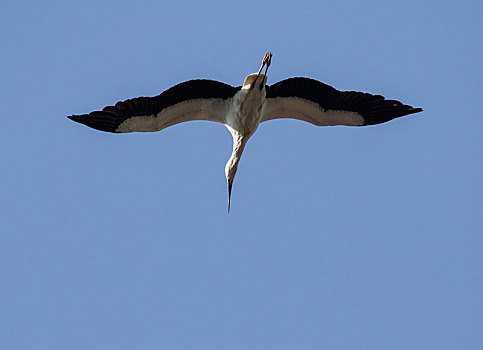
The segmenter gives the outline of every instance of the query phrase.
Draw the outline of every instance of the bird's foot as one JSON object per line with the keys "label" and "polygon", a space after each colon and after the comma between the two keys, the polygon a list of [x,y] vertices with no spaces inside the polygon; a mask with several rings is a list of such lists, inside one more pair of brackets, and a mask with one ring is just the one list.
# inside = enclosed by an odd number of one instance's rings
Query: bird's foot
{"label": "bird's foot", "polygon": [[262,63],[262,68],[266,63],[268,69],[269,65],[270,67],[271,62],[272,54],[271,52],[267,52],[264,57]]}

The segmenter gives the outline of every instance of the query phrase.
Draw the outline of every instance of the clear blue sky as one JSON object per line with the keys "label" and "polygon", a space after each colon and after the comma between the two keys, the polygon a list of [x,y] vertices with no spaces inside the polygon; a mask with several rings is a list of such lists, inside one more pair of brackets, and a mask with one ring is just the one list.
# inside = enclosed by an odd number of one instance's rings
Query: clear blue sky
{"label": "clear blue sky", "polygon": [[[483,345],[483,227],[482,220],[483,72],[482,1],[314,1],[310,2],[210,1],[37,1],[3,0],[0,18],[1,55],[0,76],[1,121],[0,136],[0,348],[5,349],[419,349],[481,349]],[[227,193],[224,166],[231,153],[231,136],[222,125],[203,122],[184,123],[158,133],[117,135],[95,131],[66,119],[66,115],[86,113],[127,98],[154,95],[179,82],[195,78],[209,78],[240,86],[246,74],[256,71],[266,50],[274,53],[268,84],[293,76],[310,76],[340,89],[372,92],[424,108],[424,112],[377,126],[361,128],[340,127],[320,128],[293,119],[263,123],[246,147],[233,188],[232,213],[226,215]]]}

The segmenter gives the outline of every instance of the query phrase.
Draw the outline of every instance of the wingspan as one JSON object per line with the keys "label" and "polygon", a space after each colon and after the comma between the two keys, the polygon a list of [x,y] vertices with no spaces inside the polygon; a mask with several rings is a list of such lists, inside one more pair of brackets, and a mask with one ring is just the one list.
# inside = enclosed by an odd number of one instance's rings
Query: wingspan
{"label": "wingspan", "polygon": [[67,118],[101,131],[117,133],[138,132],[149,132],[158,131],[170,126],[183,122],[193,120],[206,120],[224,123],[226,112],[229,107],[229,102],[238,90],[238,88],[213,80],[191,80],[176,85],[154,97],[139,97],[116,103],[115,105],[106,107],[100,111],[96,111],[82,115],[72,115]]}
{"label": "wingspan", "polygon": [[297,77],[284,80],[270,86],[266,86],[266,104],[262,117],[262,121],[280,118],[292,118],[302,120],[319,126],[340,125],[359,126],[383,123],[395,118],[422,111],[422,108],[414,108],[394,100],[386,100],[383,96],[366,93],[351,91],[343,92],[321,82],[313,79]]}

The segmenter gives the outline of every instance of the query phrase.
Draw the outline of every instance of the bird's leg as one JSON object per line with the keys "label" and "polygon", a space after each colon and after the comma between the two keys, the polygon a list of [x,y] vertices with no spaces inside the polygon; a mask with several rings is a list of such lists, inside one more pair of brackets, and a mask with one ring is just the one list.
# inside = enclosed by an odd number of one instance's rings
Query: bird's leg
{"label": "bird's leg", "polygon": [[271,63],[271,60],[272,54],[273,53],[270,52],[266,53],[264,57],[263,62],[266,63],[265,75],[266,75],[269,67]]}
{"label": "bird's leg", "polygon": [[265,76],[266,74],[269,66],[270,66],[272,54],[271,52],[267,52],[264,57],[262,61],[262,64],[253,83],[252,88],[256,85],[255,84],[264,66],[266,65]]}
{"label": "bird's leg", "polygon": [[[263,60],[266,64],[265,73],[264,73],[266,77],[268,69],[271,63],[272,52],[267,52]],[[260,90],[264,89],[263,88],[262,84],[261,86],[260,84]]]}
{"label": "bird's leg", "polygon": [[264,63],[262,63],[262,65],[259,70],[255,79],[250,88],[250,89],[254,89],[253,88],[256,84],[256,82],[260,74],[262,69],[263,69]]}

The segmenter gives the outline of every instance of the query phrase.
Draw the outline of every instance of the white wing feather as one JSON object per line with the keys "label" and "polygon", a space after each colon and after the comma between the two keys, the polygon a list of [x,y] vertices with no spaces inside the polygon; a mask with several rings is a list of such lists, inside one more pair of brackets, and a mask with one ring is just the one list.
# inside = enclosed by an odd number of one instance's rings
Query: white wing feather
{"label": "white wing feather", "polygon": [[267,98],[262,116],[262,122],[274,119],[283,118],[287,118],[298,119],[319,126],[341,125],[356,126],[364,125],[364,120],[362,116],[355,112],[352,112],[340,110],[322,110],[317,103],[297,97],[277,97],[275,98]]}
{"label": "white wing feather", "polygon": [[211,99],[197,99],[185,101],[164,109],[159,113],[155,115],[131,117],[120,124],[115,132],[127,133],[125,132],[155,132],[177,124],[188,121],[201,120],[211,121],[221,123],[225,123],[225,117],[231,103],[231,99],[223,100],[216,97]]}

